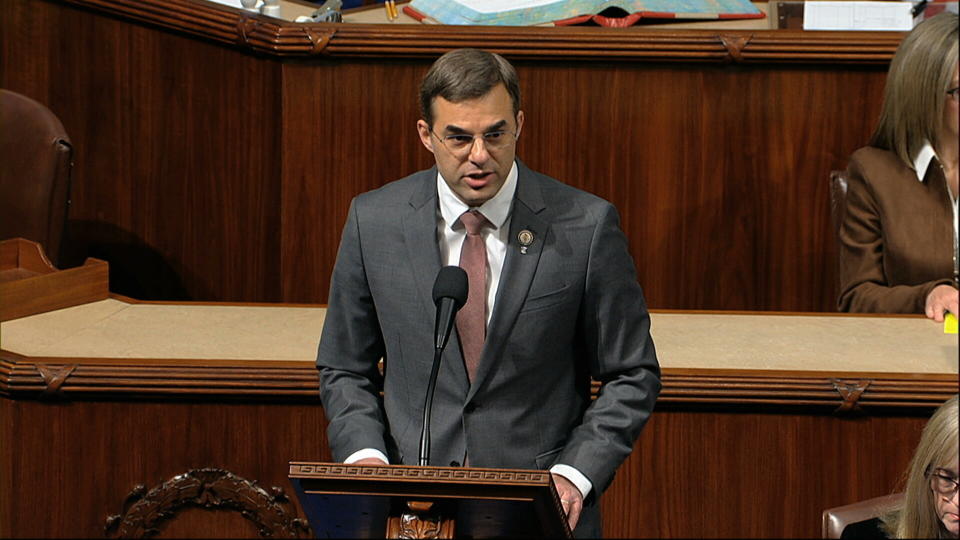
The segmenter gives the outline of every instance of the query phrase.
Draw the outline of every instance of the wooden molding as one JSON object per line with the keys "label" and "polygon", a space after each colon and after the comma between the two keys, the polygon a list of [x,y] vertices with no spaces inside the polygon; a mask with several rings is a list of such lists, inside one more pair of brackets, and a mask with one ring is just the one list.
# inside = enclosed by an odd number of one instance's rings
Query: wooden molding
{"label": "wooden molding", "polygon": [[[0,395],[21,399],[91,399],[95,398],[144,399],[162,398],[187,399],[235,398],[247,401],[282,401],[319,402],[319,378],[313,364],[304,362],[302,367],[271,366],[269,362],[213,362],[201,360],[178,360],[150,359],[119,362],[92,358],[31,358],[0,349]],[[657,406],[758,405],[820,407],[838,414],[863,411],[875,408],[935,408],[959,390],[955,375],[938,374],[865,373],[699,369],[663,369],[663,386]],[[592,390],[594,397],[599,393],[600,383],[594,382]]]}
{"label": "wooden molding", "polygon": [[462,47],[480,47],[515,58],[550,59],[601,59],[607,62],[666,61],[793,63],[886,63],[890,60],[904,34],[892,32],[807,32],[791,30],[738,31],[724,30],[666,30],[637,28],[617,29],[586,27],[502,27],[336,23],[291,23],[212,3],[189,0],[44,0],[70,4],[224,43],[233,44],[272,56],[297,57],[321,55],[336,57],[435,57],[451,49]]}

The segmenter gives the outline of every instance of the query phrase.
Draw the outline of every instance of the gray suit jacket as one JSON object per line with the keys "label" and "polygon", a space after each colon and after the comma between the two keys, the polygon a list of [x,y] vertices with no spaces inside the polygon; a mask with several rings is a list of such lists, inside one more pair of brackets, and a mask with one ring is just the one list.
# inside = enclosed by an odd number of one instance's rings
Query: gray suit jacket
{"label": "gray suit jacket", "polygon": [[[650,319],[615,208],[606,201],[535,172],[518,163],[519,174],[510,227],[509,245],[475,383],[469,384],[455,331],[444,353],[432,412],[432,465],[460,464],[467,453],[471,466],[540,469],[561,463],[575,467],[591,481],[598,495],[611,483],[615,470],[628,455],[652,409],[660,388],[659,367],[649,331]],[[424,398],[432,362],[435,313],[431,287],[441,266],[437,235],[436,168],[422,171],[355,198],[349,212],[331,282],[329,304],[318,352],[322,402],[329,421],[328,436],[334,459],[342,460],[361,448],[379,448],[395,463],[417,464]],[[535,235],[526,253],[521,253],[516,235],[525,228]],[[604,383],[599,399],[590,400],[590,377]],[[384,377],[378,374],[377,361],[384,357]]]}

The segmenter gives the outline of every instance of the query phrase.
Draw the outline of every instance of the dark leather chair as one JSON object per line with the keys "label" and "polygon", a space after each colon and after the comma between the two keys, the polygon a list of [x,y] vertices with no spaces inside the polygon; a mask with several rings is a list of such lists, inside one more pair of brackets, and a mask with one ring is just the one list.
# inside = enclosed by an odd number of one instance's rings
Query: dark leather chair
{"label": "dark leather chair", "polygon": [[839,243],[839,233],[846,211],[846,199],[848,188],[848,180],[846,175],[846,171],[839,170],[835,170],[830,173],[829,187],[831,218],[835,236]]}
{"label": "dark leather chair", "polygon": [[72,145],[60,121],[47,107],[23,95],[0,89],[0,240],[17,237],[22,237],[40,243],[52,263],[57,266],[69,206],[70,178],[72,166]]}
{"label": "dark leather chair", "polygon": [[846,209],[846,200],[848,189],[848,179],[845,171],[841,170],[835,170],[830,172],[829,184],[830,212],[835,244],[834,256],[836,261],[836,266],[837,272],[835,298],[839,295],[842,284],[840,281],[841,272],[840,249],[840,231],[845,217]]}
{"label": "dark leather chair", "polygon": [[878,517],[893,510],[903,502],[903,492],[877,497],[851,504],[827,509],[822,512],[822,538],[829,539],[839,539],[843,531],[848,525]]}

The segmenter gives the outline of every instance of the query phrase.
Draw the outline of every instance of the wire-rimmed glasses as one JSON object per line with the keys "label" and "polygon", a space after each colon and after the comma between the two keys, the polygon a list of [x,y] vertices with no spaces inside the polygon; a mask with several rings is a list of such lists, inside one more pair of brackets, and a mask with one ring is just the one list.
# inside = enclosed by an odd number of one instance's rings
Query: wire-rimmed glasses
{"label": "wire-rimmed glasses", "polygon": [[459,157],[463,157],[470,153],[475,144],[475,140],[479,138],[487,150],[491,152],[496,152],[509,146],[515,142],[517,138],[517,133],[504,130],[500,130],[492,131],[477,135],[462,133],[457,133],[444,136],[438,135],[431,130],[431,134],[437,138],[447,149],[452,154]]}
{"label": "wire-rimmed glasses", "polygon": [[932,488],[941,495],[947,496],[951,496],[957,492],[960,485],[956,476],[952,476],[942,469],[937,468],[926,473],[931,482]]}

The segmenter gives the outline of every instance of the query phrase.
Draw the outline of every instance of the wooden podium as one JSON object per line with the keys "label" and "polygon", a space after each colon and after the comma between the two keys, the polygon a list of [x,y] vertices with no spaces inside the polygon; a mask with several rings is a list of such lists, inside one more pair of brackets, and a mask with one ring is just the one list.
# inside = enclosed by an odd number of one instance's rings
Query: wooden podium
{"label": "wooden podium", "polygon": [[340,463],[290,462],[289,477],[316,538],[442,538],[465,537],[480,538],[503,537],[572,537],[549,471],[391,465],[347,465]]}

